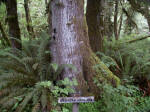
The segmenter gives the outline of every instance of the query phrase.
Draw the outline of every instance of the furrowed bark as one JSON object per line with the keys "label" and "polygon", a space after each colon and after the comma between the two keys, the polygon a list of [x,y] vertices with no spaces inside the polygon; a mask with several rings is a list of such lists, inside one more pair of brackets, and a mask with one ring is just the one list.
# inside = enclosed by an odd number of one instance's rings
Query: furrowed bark
{"label": "furrowed bark", "polygon": [[[96,85],[94,84],[93,79],[96,78],[100,81],[107,81],[112,84],[117,85],[119,84],[119,79],[114,75],[112,73],[99,59],[93,52],[90,46],[89,41],[88,33],[88,29],[85,16],[84,13],[84,0],[54,0],[51,2],[52,18],[52,32],[53,30],[52,36],[52,40],[51,51],[53,55],[52,58],[53,62],[54,62],[58,64],[73,64],[77,69],[77,71],[70,70],[69,68],[64,69],[63,78],[67,77],[71,80],[73,79],[71,78],[76,78],[79,84],[77,88],[74,88],[80,91],[85,95],[87,91],[88,88],[90,93],[95,93],[97,89],[96,90]],[[99,65],[96,69],[92,68],[97,64]]]}
{"label": "furrowed bark", "polygon": [[[53,0],[55,1],[51,1],[52,19],[52,33],[53,31],[52,38],[54,43],[52,44],[56,44],[52,47],[53,58],[54,62],[61,65],[62,64],[71,64],[75,66],[77,70],[78,71],[74,71],[66,67],[63,74],[63,78],[68,78],[71,80],[74,78],[79,79],[81,85],[84,81],[83,77],[82,66],[83,58],[81,54],[80,47],[83,42],[81,39],[83,35],[80,35],[83,33],[79,30],[82,28],[78,29],[82,21],[84,13],[83,10],[83,6],[81,9],[80,2],[83,5],[82,1],[78,0]],[[75,90],[77,89],[75,88],[74,88]]]}

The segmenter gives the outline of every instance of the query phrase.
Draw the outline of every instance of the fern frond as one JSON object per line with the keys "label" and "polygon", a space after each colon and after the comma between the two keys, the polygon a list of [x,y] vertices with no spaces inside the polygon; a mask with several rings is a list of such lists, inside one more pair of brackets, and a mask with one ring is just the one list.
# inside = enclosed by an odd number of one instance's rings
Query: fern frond
{"label": "fern frond", "polygon": [[3,53],[3,56],[8,56],[8,58],[12,58],[10,59],[14,60],[19,63],[23,65],[23,63],[22,63],[20,58],[17,56],[11,53],[7,52]]}
{"label": "fern frond", "polygon": [[13,98],[14,100],[14,97],[20,96],[21,95],[26,92],[26,91],[25,87],[24,89],[20,88],[19,90],[19,88],[15,89],[15,88],[16,87],[12,88],[6,91],[10,92],[8,94],[8,95],[0,99],[0,104],[2,105],[10,99],[12,99]]}
{"label": "fern frond", "polygon": [[21,62],[30,63],[34,63],[35,61],[36,60],[32,57],[31,57],[25,56],[27,57],[23,57],[21,60]]}
{"label": "fern frond", "polygon": [[0,90],[8,86],[9,85],[9,81],[3,80],[5,81],[1,81],[0,84]]}
{"label": "fern frond", "polygon": [[39,103],[35,104],[32,110],[32,112],[38,112],[40,108],[40,103],[38,102]]}
{"label": "fern frond", "polygon": [[16,99],[12,98],[8,98],[7,101],[3,102],[3,104],[2,104],[4,108],[10,108],[18,101]]}
{"label": "fern frond", "polygon": [[44,88],[42,91],[41,100],[41,104],[43,109],[45,109],[48,101],[47,100],[47,92]]}
{"label": "fern frond", "polygon": [[23,101],[17,109],[17,112],[22,112],[24,108],[25,108],[28,103],[32,98],[36,91],[36,89],[33,90],[27,94],[27,95],[24,99]]}
{"label": "fern frond", "polygon": [[[24,42],[22,47],[22,51],[16,49],[14,55],[11,50],[12,49],[10,49],[3,51],[0,50],[0,61],[1,59],[0,66],[0,104],[2,104],[6,102],[6,104],[10,104],[10,107],[17,112],[17,111],[20,112],[26,109],[24,108],[28,106],[29,102],[33,108],[32,110],[35,111],[40,108],[46,108],[47,104],[49,103],[48,99],[49,95],[47,90],[43,87],[35,87],[36,83],[47,80],[53,80],[52,78],[51,71],[49,45],[49,40],[46,38],[42,38],[44,39],[39,39],[28,42]],[[19,105],[16,110],[15,110],[17,106],[13,105],[15,100],[17,100],[13,98],[17,98],[21,96],[22,100],[16,103],[19,104]],[[10,98],[11,102],[7,102]],[[5,105],[0,105],[1,106],[3,107]],[[41,104],[40,106],[37,104]]]}
{"label": "fern frond", "polygon": [[19,64],[15,62],[10,60],[2,60],[0,64],[0,65],[3,69],[17,71],[15,72],[21,73],[25,75],[31,75],[31,73],[29,73],[29,72],[25,70],[25,67],[20,65],[21,64],[17,65]]}

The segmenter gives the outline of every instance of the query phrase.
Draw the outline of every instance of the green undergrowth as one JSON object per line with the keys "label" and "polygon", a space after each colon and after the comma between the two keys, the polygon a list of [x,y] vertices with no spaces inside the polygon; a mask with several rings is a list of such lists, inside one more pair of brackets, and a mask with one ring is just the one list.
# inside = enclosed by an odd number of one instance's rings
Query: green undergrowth
{"label": "green undergrowth", "polygon": [[[68,67],[74,70],[77,70],[71,65],[59,65],[55,63],[51,63],[51,53],[49,50],[49,45],[50,41],[47,35],[43,34],[41,38],[30,41],[26,40],[23,41],[23,47],[22,51],[8,48],[0,50],[0,61],[1,59],[0,68],[0,112],[42,112],[46,110],[49,112],[72,112],[72,104],[58,104],[57,101],[58,97],[67,97],[69,94],[75,92],[69,87],[77,85],[76,79],[70,82],[69,79],[59,80],[59,76],[64,68],[64,67]],[[94,103],[79,103],[79,112],[148,112],[150,109],[150,96],[144,96],[144,91],[139,86],[140,80],[137,80],[137,77],[146,77],[146,84],[149,80],[150,54],[149,56],[150,49],[149,44],[149,40],[144,40],[130,44],[125,42],[131,39],[123,39],[118,41],[113,40],[111,41],[105,41],[104,52],[99,52],[96,54],[100,57],[101,62],[94,66],[93,65],[93,70],[99,70],[95,72],[98,74],[103,74],[103,83],[100,79],[101,77],[94,77],[94,84],[100,89]],[[99,59],[94,55],[96,58],[93,59],[95,64]],[[113,83],[118,86],[112,86],[112,82]],[[142,87],[146,87],[149,89],[147,85]],[[118,77],[114,76],[117,75]]]}
{"label": "green undergrowth", "polygon": [[77,81],[76,80],[70,81],[69,79],[59,80],[57,79],[64,68],[64,67],[68,67],[70,69],[77,70],[71,65],[60,65],[51,62],[51,55],[49,50],[49,46],[50,40],[48,35],[42,33],[41,38],[40,38],[33,40],[28,41],[24,41],[22,45],[22,50],[15,49],[9,48],[0,50],[0,61],[1,59],[0,66],[0,112],[39,112],[47,110],[48,111],[54,110],[57,106],[57,98],[61,96],[67,96],[71,93],[74,93],[74,90],[70,88],[77,85]]}
{"label": "green undergrowth", "polygon": [[[150,109],[150,98],[148,97],[142,97],[142,94],[138,87],[137,87],[133,85],[121,85],[116,88],[115,88],[110,85],[105,83],[101,84],[100,83],[95,81],[96,82],[98,87],[99,87],[104,90],[103,91],[100,98],[98,99],[93,103],[80,103],[79,106],[79,112],[148,112]],[[72,104],[62,104],[62,112],[72,112]]]}

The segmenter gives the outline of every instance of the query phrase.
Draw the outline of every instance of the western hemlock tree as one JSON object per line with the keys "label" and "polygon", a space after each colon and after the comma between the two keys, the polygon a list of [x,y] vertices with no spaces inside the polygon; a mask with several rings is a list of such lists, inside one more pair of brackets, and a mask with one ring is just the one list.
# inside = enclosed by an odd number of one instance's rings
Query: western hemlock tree
{"label": "western hemlock tree", "polygon": [[[96,92],[95,85],[93,82],[93,78],[96,77],[100,80],[102,81],[106,80],[114,84],[115,85],[119,83],[119,79],[115,76],[112,73],[99,59],[93,52],[90,46],[89,41],[88,33],[88,29],[85,16],[84,13],[84,0],[52,0],[51,2],[52,18],[52,40],[51,51],[53,55],[53,62],[57,63],[58,64],[72,64],[76,67],[77,71],[74,71],[68,68],[65,69],[63,74],[62,77],[67,77],[71,79],[75,77],[80,85],[75,89],[80,91],[82,87],[82,93],[86,92],[87,87],[88,88],[93,92]],[[97,65],[95,64],[99,65],[94,70],[94,65]],[[86,84],[87,81],[87,86]]]}

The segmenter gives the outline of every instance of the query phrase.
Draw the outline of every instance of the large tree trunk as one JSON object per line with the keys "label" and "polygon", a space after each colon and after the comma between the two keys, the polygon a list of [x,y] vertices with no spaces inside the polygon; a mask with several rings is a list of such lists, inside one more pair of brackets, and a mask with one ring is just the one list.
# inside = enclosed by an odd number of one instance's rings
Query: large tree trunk
{"label": "large tree trunk", "polygon": [[32,22],[30,14],[30,10],[28,4],[29,4],[29,0],[24,0],[25,16],[26,15],[27,28],[29,35],[31,38],[35,38],[34,30],[32,24]]}
{"label": "large tree trunk", "polygon": [[21,43],[17,41],[20,40],[21,40],[20,31],[18,20],[17,9],[17,4],[16,0],[7,0],[6,4],[7,12],[7,17],[9,28],[9,34],[11,38],[11,43],[13,48],[21,49]]}
{"label": "large tree trunk", "polygon": [[[59,64],[70,64],[74,65],[77,69],[77,71],[70,70],[69,68],[66,68],[63,74],[63,78],[67,77],[71,80],[74,78],[80,79],[80,84],[84,82],[83,75],[82,66],[83,60],[83,56],[82,58],[80,47],[82,44],[83,43],[82,38],[84,36],[82,30],[81,32],[81,27],[82,25],[84,12],[83,11],[83,2],[78,0],[71,0],[73,1],[65,0],[55,0],[51,2],[52,10],[52,29],[53,33],[52,36],[55,46],[53,46],[52,51],[55,62]],[[77,90],[77,88],[74,89]]]}
{"label": "large tree trunk", "polygon": [[[69,70],[71,69],[66,68],[63,74],[63,78],[67,77],[72,80],[72,78],[76,78],[79,84],[77,88],[74,89],[81,91],[85,96],[85,94],[87,89],[88,89],[92,92],[96,92],[95,85],[93,82],[93,78],[96,78],[101,81],[106,81],[110,82],[115,85],[119,84],[119,79],[115,76],[112,73],[99,59],[93,52],[91,49],[89,42],[88,34],[88,30],[86,22],[86,19],[84,15],[84,0],[54,0],[51,2],[52,16],[52,24],[53,34],[52,32],[53,43],[51,46],[51,51],[53,55],[53,62],[60,64],[73,64],[77,69],[77,71]],[[99,65],[94,70],[93,66],[97,64]]]}
{"label": "large tree trunk", "polygon": [[86,17],[88,28],[88,32],[90,39],[89,37],[91,47],[94,52],[101,51],[102,51],[103,42],[104,30],[104,9],[105,3],[104,5],[104,0],[87,0],[87,6]]}

